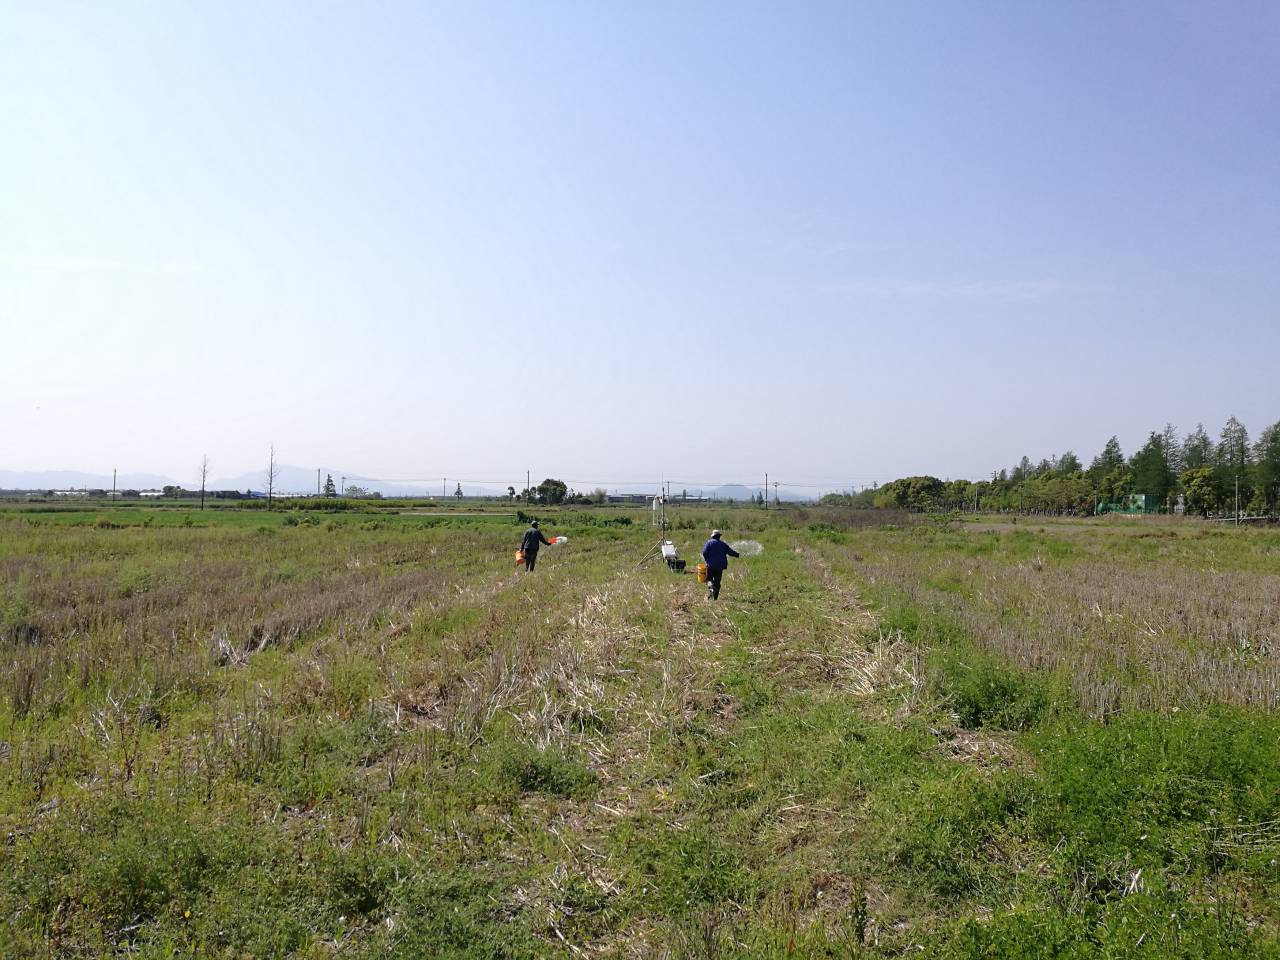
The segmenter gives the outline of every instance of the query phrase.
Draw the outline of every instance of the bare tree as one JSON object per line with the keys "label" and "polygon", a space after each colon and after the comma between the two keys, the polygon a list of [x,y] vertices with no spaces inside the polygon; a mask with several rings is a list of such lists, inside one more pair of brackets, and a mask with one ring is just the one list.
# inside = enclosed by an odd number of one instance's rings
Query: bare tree
{"label": "bare tree", "polygon": [[279,475],[279,468],[276,462],[274,454],[274,444],[272,443],[270,449],[269,464],[267,476],[268,509],[271,509],[272,502],[275,483]]}
{"label": "bare tree", "polygon": [[205,494],[210,465],[207,454],[202,456],[202,460],[200,466],[201,488],[201,497],[200,510],[204,509]]}

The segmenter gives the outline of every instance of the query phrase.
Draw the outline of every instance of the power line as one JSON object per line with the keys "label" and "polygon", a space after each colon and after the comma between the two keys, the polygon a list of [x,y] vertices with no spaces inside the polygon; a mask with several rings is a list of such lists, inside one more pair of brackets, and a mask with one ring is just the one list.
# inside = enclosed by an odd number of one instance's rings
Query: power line
{"label": "power line", "polygon": [[[738,486],[753,489],[760,485],[744,479],[676,478],[664,481],[654,478],[635,479],[585,478],[564,477],[563,482],[582,486],[595,485],[606,487],[633,486],[650,486],[661,489],[678,484],[682,486]],[[829,481],[813,480],[788,481],[776,479],[767,481],[767,485],[783,488],[831,489],[848,487],[850,481],[886,482],[896,478],[889,475],[862,475],[842,478],[833,478]],[[441,474],[425,477],[389,477],[365,475],[344,475],[348,481],[417,484],[430,488],[441,480]],[[481,478],[444,475],[456,482],[471,484],[506,486],[511,485],[510,478]]]}
{"label": "power line", "polygon": [[[860,486],[865,488],[890,482],[898,477],[885,474],[855,474],[842,477],[820,477],[808,476],[792,481],[769,476],[762,488],[757,481],[731,478],[720,479],[701,477],[673,478],[606,478],[562,477],[563,482],[578,490],[631,488],[633,492],[646,490],[658,493],[677,487],[707,489],[740,487],[747,491],[762,489],[767,499],[771,485],[776,496],[782,490],[797,491],[839,492]],[[420,486],[428,496],[436,484],[443,484],[441,474],[422,476],[395,476],[345,475],[345,481],[364,483],[397,484]],[[457,477],[443,474],[457,484],[503,489],[518,485],[509,478],[477,477]],[[526,490],[531,486],[531,471],[526,471]],[[442,485],[442,496],[448,496],[447,487]]]}

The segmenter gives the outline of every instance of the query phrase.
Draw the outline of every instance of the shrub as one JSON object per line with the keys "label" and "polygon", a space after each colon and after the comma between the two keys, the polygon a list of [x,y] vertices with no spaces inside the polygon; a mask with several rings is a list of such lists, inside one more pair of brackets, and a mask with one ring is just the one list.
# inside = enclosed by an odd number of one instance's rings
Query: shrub
{"label": "shrub", "polygon": [[1040,733],[1035,739],[1045,795],[1035,820],[1042,836],[1067,837],[1069,860],[1102,883],[1115,862],[1146,864],[1192,863],[1204,869],[1218,869],[1229,855],[1247,860],[1248,851],[1214,843],[1215,832],[1228,833],[1238,825],[1273,820],[1280,791],[1280,719],[1236,708],[1220,708],[1165,716],[1146,713],[1117,716],[1110,724],[1057,725]]}
{"label": "shrub", "polygon": [[821,523],[813,523],[809,525],[808,530],[818,539],[833,543],[843,543],[847,541],[847,536],[835,528],[832,524],[823,522]]}
{"label": "shrub", "polygon": [[211,826],[200,812],[149,800],[112,795],[89,798],[70,807],[34,836],[27,837],[15,846],[3,872],[6,879],[0,886],[0,900],[6,894],[46,912],[58,905],[80,917],[80,922],[106,930],[160,916],[170,902],[191,904],[218,883],[229,859],[246,855],[235,838]]}
{"label": "shrub", "polygon": [[499,784],[513,788],[517,794],[522,793],[539,792],[569,798],[583,799],[593,795],[597,786],[595,774],[554,747],[541,750],[517,741],[508,740],[498,749],[496,757],[496,771]]}
{"label": "shrub", "polygon": [[369,951],[368,955],[397,960],[417,960],[427,956],[437,960],[527,960],[546,955],[545,945],[534,939],[526,929],[510,915],[504,903],[510,896],[502,887],[484,878],[480,871],[468,869],[445,873],[416,871],[404,878],[395,893],[398,924],[386,937],[386,942]]}
{"label": "shrub", "polygon": [[322,872],[320,883],[322,895],[337,913],[348,916],[371,914],[387,904],[398,880],[395,861],[376,849],[361,846],[353,849],[341,849],[333,850]]}
{"label": "shrub", "polygon": [[30,605],[17,589],[0,583],[0,640],[13,640],[33,642],[39,639],[40,629],[31,622],[32,613]]}
{"label": "shrub", "polygon": [[647,895],[654,898],[666,913],[678,915],[707,904],[746,899],[750,892],[750,875],[735,849],[700,825],[694,825],[682,830],[673,829],[664,822],[648,817],[638,817],[619,827],[614,837],[622,856],[629,861],[640,876],[635,889],[646,888]]}
{"label": "shrub", "polygon": [[1232,911],[1189,904],[1177,896],[1137,893],[1099,905],[1090,904],[1068,914],[1053,908],[1014,909],[998,914],[986,922],[964,921],[946,930],[926,953],[942,960],[977,960],[981,958],[1057,958],[1061,960],[1084,960],[1100,956],[1152,960],[1200,960],[1275,956],[1274,948],[1252,939],[1247,928]]}
{"label": "shrub", "polygon": [[118,595],[122,598],[128,598],[145,593],[153,587],[153,577],[151,572],[146,568],[135,566],[129,566],[122,569],[117,576],[116,587]]}
{"label": "shrub", "polygon": [[1009,667],[992,656],[975,652],[962,653],[950,652],[935,656],[938,667],[938,679],[942,692],[949,697],[961,724],[968,728],[989,727],[1021,731],[1033,727],[1049,714],[1054,706],[1050,679],[1042,675]]}
{"label": "shrub", "polygon": [[1007,822],[1017,817],[1034,794],[1031,783],[1012,774],[991,781],[982,772],[965,767],[948,780],[926,780],[899,800],[891,820],[893,824],[890,845],[892,858],[908,865],[940,893],[951,895],[969,892],[979,887],[983,873],[991,864],[982,851],[999,833]]}

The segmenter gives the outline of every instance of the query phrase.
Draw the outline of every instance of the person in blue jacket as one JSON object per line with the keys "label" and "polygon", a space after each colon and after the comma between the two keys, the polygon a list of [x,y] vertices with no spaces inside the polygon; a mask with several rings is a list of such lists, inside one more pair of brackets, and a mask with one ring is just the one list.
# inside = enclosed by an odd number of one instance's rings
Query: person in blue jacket
{"label": "person in blue jacket", "polygon": [[721,539],[723,533],[718,529],[711,531],[711,537],[705,544],[702,550],[702,556],[707,568],[708,600],[714,600],[718,598],[723,574],[727,568],[729,557],[737,558],[741,555]]}

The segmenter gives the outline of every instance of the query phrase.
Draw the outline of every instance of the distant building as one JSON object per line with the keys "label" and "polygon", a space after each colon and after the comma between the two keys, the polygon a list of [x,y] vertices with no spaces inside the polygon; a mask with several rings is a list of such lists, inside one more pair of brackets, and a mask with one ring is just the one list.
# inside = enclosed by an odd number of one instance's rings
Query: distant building
{"label": "distant building", "polygon": [[1155,514],[1160,512],[1162,505],[1154,495],[1135,493],[1126,495],[1120,502],[1099,502],[1095,511],[1096,514],[1117,513],[1135,515]]}

